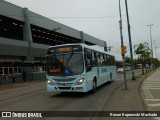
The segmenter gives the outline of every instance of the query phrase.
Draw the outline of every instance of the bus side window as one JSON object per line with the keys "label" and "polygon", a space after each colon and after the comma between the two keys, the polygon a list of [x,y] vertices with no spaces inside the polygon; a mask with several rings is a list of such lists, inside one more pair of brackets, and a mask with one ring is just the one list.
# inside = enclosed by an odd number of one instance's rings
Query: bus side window
{"label": "bus side window", "polygon": [[109,65],[109,56],[107,54],[106,59],[106,65]]}
{"label": "bus side window", "polygon": [[109,65],[111,65],[111,60],[112,62],[111,57],[111,56],[109,56]]}
{"label": "bus side window", "polygon": [[112,55],[111,57],[111,65],[114,65],[115,63],[114,57]]}
{"label": "bus side window", "polygon": [[91,52],[89,51],[87,51],[87,59],[91,60]]}
{"label": "bus side window", "polygon": [[113,57],[114,61],[114,66],[116,64],[115,57]]}
{"label": "bus side window", "polygon": [[101,65],[100,54],[101,53],[97,53],[97,54],[96,58],[97,56],[97,60],[99,67]]}
{"label": "bus side window", "polygon": [[107,57],[108,56],[104,55],[104,65],[107,65]]}
{"label": "bus side window", "polygon": [[104,55],[102,53],[100,56],[101,62],[101,66],[104,66]]}
{"label": "bus side window", "polygon": [[96,53],[92,51],[92,64],[93,66],[97,66],[97,64]]}

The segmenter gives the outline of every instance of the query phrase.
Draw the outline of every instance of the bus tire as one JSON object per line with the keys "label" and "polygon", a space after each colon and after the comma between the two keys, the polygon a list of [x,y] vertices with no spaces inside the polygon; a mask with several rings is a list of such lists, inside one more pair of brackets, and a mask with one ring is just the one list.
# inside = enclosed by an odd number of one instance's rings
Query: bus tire
{"label": "bus tire", "polygon": [[94,78],[93,82],[92,93],[95,93],[96,91],[96,87],[97,87],[96,83],[96,79]]}
{"label": "bus tire", "polygon": [[108,83],[111,84],[112,82],[112,74],[110,74],[110,78]]}

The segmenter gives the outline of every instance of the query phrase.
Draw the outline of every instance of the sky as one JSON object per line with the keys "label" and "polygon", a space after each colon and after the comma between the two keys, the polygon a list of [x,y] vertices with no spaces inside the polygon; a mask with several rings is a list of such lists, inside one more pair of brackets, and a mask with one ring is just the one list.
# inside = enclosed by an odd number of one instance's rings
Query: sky
{"label": "sky", "polygon": [[[113,46],[110,53],[115,55],[117,60],[122,60],[120,47],[121,45],[120,33],[119,24],[119,0],[4,0],[19,6],[23,8],[27,7],[29,10],[51,19],[55,21],[84,32],[92,36],[107,42],[107,46]],[[132,48],[134,52],[134,45],[141,43],[148,42],[151,47],[150,29],[147,25],[154,24],[151,28],[152,41],[154,57],[155,57],[155,49],[156,51],[156,55],[159,59],[160,57],[160,4],[160,0],[127,0],[128,4],[129,19],[131,28],[131,39],[133,47]],[[123,37],[124,43],[127,47],[127,52],[126,56],[130,56],[129,42],[128,35],[127,21],[125,4],[125,0],[121,0],[122,17]],[[133,52],[134,58],[136,58],[136,56]],[[154,48],[156,44],[156,49]]]}

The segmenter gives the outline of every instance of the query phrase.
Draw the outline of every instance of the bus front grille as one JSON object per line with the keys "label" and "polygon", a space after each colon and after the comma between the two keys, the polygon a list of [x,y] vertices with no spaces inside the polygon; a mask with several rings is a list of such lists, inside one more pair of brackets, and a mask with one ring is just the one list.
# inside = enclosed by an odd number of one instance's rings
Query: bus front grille
{"label": "bus front grille", "polygon": [[58,87],[58,89],[63,90],[68,90],[72,88],[70,87]]}
{"label": "bus front grille", "polygon": [[64,79],[53,79],[57,82],[69,82],[75,80],[77,78],[68,78]]}

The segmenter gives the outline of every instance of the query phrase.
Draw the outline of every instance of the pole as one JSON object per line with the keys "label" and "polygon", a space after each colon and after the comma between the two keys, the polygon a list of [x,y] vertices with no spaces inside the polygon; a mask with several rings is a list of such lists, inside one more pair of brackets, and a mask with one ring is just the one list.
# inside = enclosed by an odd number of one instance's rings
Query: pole
{"label": "pole", "polygon": [[131,68],[132,76],[132,80],[135,80],[136,79],[134,74],[133,67],[134,67],[133,64],[133,58],[132,45],[131,36],[130,27],[129,20],[128,9],[127,0],[125,0],[126,10],[127,19],[128,29],[128,31],[129,43],[130,49],[131,63]]}
{"label": "pole", "polygon": [[153,24],[149,24],[151,25],[146,25],[150,27],[150,33],[151,45],[152,55],[152,59],[151,63],[152,65],[153,57],[153,50],[152,43],[152,39],[151,28]]}
{"label": "pole", "polygon": [[157,54],[156,51],[157,53],[156,41],[157,40],[152,40],[154,41],[155,49],[155,58],[157,58]]}
{"label": "pole", "polygon": [[[119,7],[120,19],[119,23],[120,27],[120,32],[121,42],[121,46],[123,46],[123,40],[122,27],[122,23],[121,10],[120,0],[119,1]],[[125,86],[125,90],[127,90],[127,83],[126,78],[125,65],[125,57],[126,56],[122,55],[122,62],[123,66],[124,80]]]}

